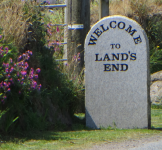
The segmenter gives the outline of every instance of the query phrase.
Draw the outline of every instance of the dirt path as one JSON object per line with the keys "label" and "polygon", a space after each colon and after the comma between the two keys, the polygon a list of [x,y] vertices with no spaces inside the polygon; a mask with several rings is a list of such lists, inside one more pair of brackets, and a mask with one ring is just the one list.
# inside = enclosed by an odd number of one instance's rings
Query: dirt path
{"label": "dirt path", "polygon": [[106,143],[98,145],[94,145],[92,148],[88,149],[85,150],[162,150],[162,134],[160,134],[155,136],[149,137],[148,137],[136,140],[129,140],[122,142],[118,142]]}

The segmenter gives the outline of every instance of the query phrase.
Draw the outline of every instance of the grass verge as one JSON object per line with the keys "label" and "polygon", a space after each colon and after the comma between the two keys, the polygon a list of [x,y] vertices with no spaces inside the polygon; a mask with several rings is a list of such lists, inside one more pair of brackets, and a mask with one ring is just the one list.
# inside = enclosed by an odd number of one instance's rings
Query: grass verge
{"label": "grass verge", "polygon": [[26,150],[32,149],[37,150],[46,150],[44,149],[52,150],[73,149],[86,148],[90,147],[94,144],[108,143],[115,142],[113,141],[118,142],[126,140],[137,139],[149,136],[153,136],[153,135],[161,133],[162,132],[157,130],[137,129],[127,129],[119,130],[121,129],[118,129],[114,130],[83,130],[79,131],[57,132],[47,131],[49,132],[36,133],[32,133],[32,135],[27,135],[26,137],[22,138],[11,137],[7,137],[6,141],[1,141],[1,145],[0,149],[7,150],[15,150],[19,149]]}
{"label": "grass verge", "polygon": [[[69,150],[78,149],[84,149],[90,147],[95,144],[108,143],[115,142],[119,142],[127,140],[144,138],[145,137],[153,136],[158,134],[162,135],[162,109],[152,109],[152,127],[154,127],[150,130],[146,129],[116,129],[108,128],[110,129],[92,130],[88,129],[82,124],[75,124],[72,131],[60,132],[56,132],[52,131],[28,133],[24,134],[22,137],[14,136],[4,136],[0,135],[0,149],[5,150],[15,150],[19,149],[26,150],[58,150],[71,149]],[[84,114],[78,114],[76,116],[82,119],[84,118]]]}

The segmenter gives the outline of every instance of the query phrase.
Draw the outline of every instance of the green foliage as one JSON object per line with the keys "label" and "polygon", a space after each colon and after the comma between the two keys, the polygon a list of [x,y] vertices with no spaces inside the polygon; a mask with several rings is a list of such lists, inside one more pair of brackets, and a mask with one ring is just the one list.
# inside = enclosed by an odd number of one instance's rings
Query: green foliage
{"label": "green foliage", "polygon": [[154,109],[162,109],[162,105],[151,105],[151,108]]}
{"label": "green foliage", "polygon": [[[71,124],[71,118],[76,110],[78,98],[77,97],[77,91],[72,81],[68,79],[66,75],[62,73],[58,63],[55,60],[54,56],[55,50],[47,46],[48,41],[46,39],[48,33],[47,30],[47,25],[44,24],[43,20],[46,20],[40,8],[28,3],[24,3],[23,14],[23,18],[28,26],[27,31],[28,33],[26,38],[27,40],[25,45],[21,45],[19,49],[14,47],[14,43],[8,44],[9,50],[8,55],[4,56],[0,61],[1,64],[6,61],[6,64],[12,56],[13,60],[13,63],[17,61],[18,54],[26,53],[27,52],[32,51],[32,55],[28,61],[29,66],[34,70],[37,68],[41,68],[41,71],[37,80],[35,80],[43,86],[40,91],[36,89],[32,89],[27,85],[30,85],[30,80],[25,79],[29,77],[31,70],[28,68],[24,78],[23,84],[20,84],[17,80],[19,79],[15,74],[17,70],[14,70],[13,75],[14,84],[10,88],[10,92],[5,93],[7,98],[0,103],[0,109],[3,114],[1,112],[0,123],[0,131],[7,133],[11,133],[15,132],[20,133],[23,131],[44,130],[48,128],[56,128],[62,124],[66,127],[66,124]],[[0,74],[3,79],[4,73],[5,72],[1,70]],[[0,95],[4,95],[4,91],[0,91]],[[0,42],[5,46],[4,40]],[[12,48],[9,47],[11,44]]]}
{"label": "green foliage", "polygon": [[156,108],[151,110],[151,122],[152,128],[162,129],[162,109],[159,109],[158,107]]}
{"label": "green foliage", "polygon": [[150,72],[153,73],[161,70],[162,66],[162,37],[161,32],[162,34],[162,27],[161,29],[162,23],[162,19],[161,15],[154,15],[156,16],[149,17],[147,21],[147,25],[146,32],[149,39],[150,53]]}

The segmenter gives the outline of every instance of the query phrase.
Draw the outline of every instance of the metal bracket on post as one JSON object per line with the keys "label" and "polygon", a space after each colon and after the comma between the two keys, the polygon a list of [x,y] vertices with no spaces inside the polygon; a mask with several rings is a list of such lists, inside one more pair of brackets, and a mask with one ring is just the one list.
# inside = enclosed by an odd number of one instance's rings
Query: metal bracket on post
{"label": "metal bracket on post", "polygon": [[53,5],[41,5],[38,7],[49,8],[56,8],[60,7],[63,8],[67,6],[66,4],[55,4]]}
{"label": "metal bracket on post", "polygon": [[75,24],[71,25],[68,25],[68,29],[71,30],[73,30],[84,29],[84,25],[82,24]]}

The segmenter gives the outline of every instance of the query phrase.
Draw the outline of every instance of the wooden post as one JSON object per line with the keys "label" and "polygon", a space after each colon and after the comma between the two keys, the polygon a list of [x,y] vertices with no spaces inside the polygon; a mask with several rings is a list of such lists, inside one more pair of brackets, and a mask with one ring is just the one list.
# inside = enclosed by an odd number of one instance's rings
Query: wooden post
{"label": "wooden post", "polygon": [[100,0],[99,5],[99,19],[103,18],[104,17],[109,15],[109,0]]}
{"label": "wooden post", "polygon": [[[68,17],[67,19],[68,27],[67,52],[68,63],[71,63],[71,72],[74,69],[77,74],[80,74],[81,70],[82,71],[84,64],[84,41],[87,34],[90,28],[90,1],[88,0],[68,0],[68,8],[67,6],[68,12]],[[77,66],[74,66],[74,63],[72,62],[73,56],[77,54],[80,53],[80,63],[77,64]]]}

